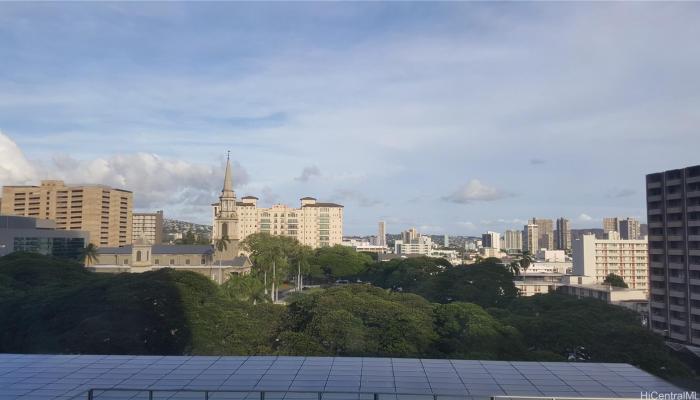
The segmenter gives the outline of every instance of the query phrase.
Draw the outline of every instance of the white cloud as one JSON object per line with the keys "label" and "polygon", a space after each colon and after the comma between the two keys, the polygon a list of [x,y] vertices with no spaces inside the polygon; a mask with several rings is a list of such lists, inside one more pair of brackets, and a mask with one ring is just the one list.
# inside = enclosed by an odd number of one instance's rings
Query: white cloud
{"label": "white cloud", "polygon": [[513,194],[505,192],[493,187],[483,184],[479,180],[473,179],[466,184],[457,189],[457,190],[449,195],[443,197],[443,200],[461,204],[468,204],[474,202],[482,201],[489,202],[513,196]]}
{"label": "white cloud", "polygon": [[12,139],[0,131],[0,186],[14,184],[25,184],[36,178],[36,172],[32,166],[25,157],[22,151]]}
{"label": "white cloud", "polygon": [[460,221],[456,222],[456,226],[457,225],[464,228],[471,230],[475,230],[477,227],[473,222],[467,221]]}
{"label": "white cloud", "polygon": [[342,202],[346,201],[350,201],[362,207],[371,207],[383,204],[383,202],[377,199],[373,198],[367,196],[361,192],[355,190],[343,189],[336,189],[330,197],[334,201]]}
{"label": "white cloud", "polygon": [[578,216],[578,220],[582,222],[588,222],[593,220],[594,219],[590,216],[584,213],[583,213]]}

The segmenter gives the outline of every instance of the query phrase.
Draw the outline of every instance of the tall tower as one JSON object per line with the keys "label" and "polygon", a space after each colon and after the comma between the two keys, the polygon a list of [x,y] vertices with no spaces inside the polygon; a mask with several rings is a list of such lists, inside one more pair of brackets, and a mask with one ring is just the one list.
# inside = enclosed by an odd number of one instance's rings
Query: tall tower
{"label": "tall tower", "polygon": [[227,248],[223,253],[225,258],[229,257],[234,258],[237,254],[237,246],[239,238],[238,227],[238,217],[236,207],[236,197],[233,188],[232,174],[230,162],[230,154],[228,154],[223,187],[219,199],[219,203],[214,205],[214,216],[212,238],[213,245],[217,243],[217,241],[225,237],[231,241],[227,244]]}

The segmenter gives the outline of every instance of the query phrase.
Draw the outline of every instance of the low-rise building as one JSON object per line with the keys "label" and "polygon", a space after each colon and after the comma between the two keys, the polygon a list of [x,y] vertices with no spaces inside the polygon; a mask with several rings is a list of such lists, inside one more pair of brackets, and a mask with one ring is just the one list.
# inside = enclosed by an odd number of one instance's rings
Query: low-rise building
{"label": "low-rise building", "polygon": [[123,272],[137,273],[150,271],[162,268],[170,268],[195,272],[206,276],[218,283],[222,283],[229,279],[231,274],[247,274],[251,272],[252,263],[247,256],[241,255],[228,259],[219,259],[212,245],[153,245],[141,241],[132,245],[120,247],[102,247],[97,250],[98,255],[95,263],[89,267],[96,272],[118,273]]}
{"label": "low-rise building", "polygon": [[0,219],[0,257],[13,252],[31,252],[40,254],[81,261],[83,250],[90,240],[89,232],[78,230],[65,230],[57,227],[56,223],[51,220],[30,217],[2,215]]}
{"label": "low-rise building", "polygon": [[544,294],[552,292],[561,284],[562,274],[558,273],[529,273],[525,274],[521,274],[514,277],[514,285],[519,291],[520,296],[531,296],[537,294]]}
{"label": "low-rise building", "polygon": [[372,242],[355,239],[343,239],[341,245],[349,247],[353,247],[357,252],[368,252],[380,254],[385,254],[388,250],[386,246],[374,244]]}
{"label": "low-rise building", "polygon": [[581,298],[592,298],[600,300],[610,304],[622,306],[638,312],[645,315],[648,313],[648,300],[646,291],[641,289],[624,288],[616,287],[609,285],[603,285],[595,283],[593,278],[589,277],[570,276],[563,279],[561,284],[557,288],[557,292]]}
{"label": "low-rise building", "polygon": [[558,262],[538,261],[540,260],[531,263],[527,270],[521,271],[521,274],[536,273],[551,273],[568,274],[572,272],[573,265],[572,261]]}
{"label": "low-rise building", "polygon": [[550,262],[566,262],[566,254],[564,250],[555,250],[541,249],[537,251],[536,256],[537,259]]}

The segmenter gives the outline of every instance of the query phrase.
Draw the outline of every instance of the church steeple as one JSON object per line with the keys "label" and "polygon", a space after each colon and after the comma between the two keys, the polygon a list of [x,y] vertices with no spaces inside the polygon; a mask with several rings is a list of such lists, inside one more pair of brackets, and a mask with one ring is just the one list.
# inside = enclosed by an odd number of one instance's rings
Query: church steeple
{"label": "church steeple", "polygon": [[227,154],[227,160],[223,187],[222,192],[222,197],[235,197],[235,194],[233,192],[233,184],[231,168],[230,161],[230,150]]}

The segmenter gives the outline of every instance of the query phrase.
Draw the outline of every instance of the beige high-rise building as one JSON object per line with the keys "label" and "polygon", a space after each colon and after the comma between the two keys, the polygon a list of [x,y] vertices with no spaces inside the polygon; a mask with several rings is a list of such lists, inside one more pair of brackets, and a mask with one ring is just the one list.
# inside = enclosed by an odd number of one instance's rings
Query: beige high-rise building
{"label": "beige high-rise building", "polygon": [[147,244],[158,244],[162,243],[163,231],[163,225],[164,219],[162,210],[152,213],[133,213],[133,220],[132,229],[133,243],[142,238]]}
{"label": "beige high-rise building", "polygon": [[639,220],[632,218],[627,218],[619,220],[619,232],[622,239],[636,240],[641,238],[641,226]]}
{"label": "beige high-rise building", "polygon": [[378,234],[377,236],[376,245],[381,246],[386,246],[386,221],[379,221],[378,226]]}
{"label": "beige high-rise building", "polygon": [[550,250],[554,250],[554,236],[553,221],[550,219],[542,219],[532,218],[529,222],[530,224],[534,224],[538,226],[538,250],[542,248]]}
{"label": "beige high-rise building", "polygon": [[405,243],[407,243],[418,239],[419,235],[417,229],[414,227],[402,232],[402,236],[401,240]]}
{"label": "beige high-rise building", "polygon": [[522,238],[523,251],[529,251],[533,256],[539,249],[539,238],[538,225],[530,223],[530,224],[524,226]]}
{"label": "beige high-rise building", "polygon": [[316,198],[308,197],[302,197],[300,207],[294,208],[279,204],[266,208],[257,207],[258,198],[253,196],[246,196],[237,201],[233,186],[230,163],[227,159],[223,190],[218,203],[212,204],[213,222],[212,240],[214,243],[219,239],[225,236],[234,241],[242,240],[251,234],[259,232],[294,237],[301,243],[316,248],[342,244],[343,228],[343,205],[332,203],[317,202]]}
{"label": "beige high-rise building", "polygon": [[608,275],[612,273],[621,276],[627,285],[633,289],[648,290],[648,256],[647,252],[648,246],[646,240],[622,240],[617,232],[609,232],[609,239],[598,239],[592,234],[583,235],[581,239],[575,240],[572,245],[573,271],[574,275],[594,277],[597,283],[602,283]]}
{"label": "beige high-rise building", "polygon": [[619,219],[616,217],[605,217],[607,218],[603,218],[603,229],[605,234],[612,231],[617,232],[619,232]]}
{"label": "beige high-rise building", "polygon": [[3,201],[1,206],[0,213],[7,215],[29,216],[37,218],[54,220],[58,229],[80,230],[89,232],[91,242],[98,246],[120,246],[132,244],[132,219],[133,195],[130,191],[99,185],[67,185],[61,180],[43,180],[39,186],[4,186],[2,194]]}

